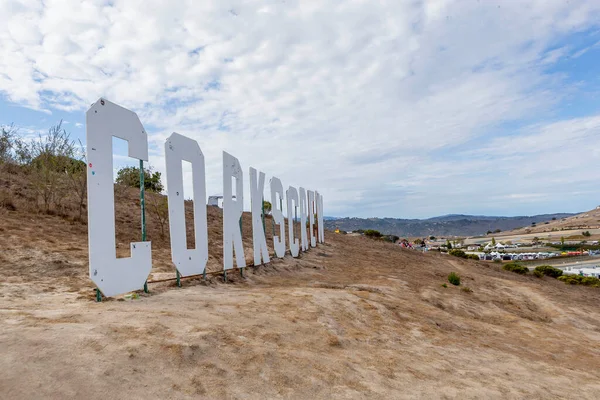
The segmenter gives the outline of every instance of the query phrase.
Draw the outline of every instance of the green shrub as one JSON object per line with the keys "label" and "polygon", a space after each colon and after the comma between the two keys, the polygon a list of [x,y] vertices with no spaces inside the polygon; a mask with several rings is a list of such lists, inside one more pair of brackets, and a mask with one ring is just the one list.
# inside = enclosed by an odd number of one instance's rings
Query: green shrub
{"label": "green shrub", "polygon": [[463,287],[462,289],[461,287],[461,290],[467,293],[471,293],[473,292],[471,288],[467,287]]}
{"label": "green shrub", "polygon": [[532,274],[538,278],[542,278],[544,275],[544,273],[539,270],[535,269]]}
{"label": "green shrub", "polygon": [[517,263],[512,262],[504,265],[502,269],[520,274],[527,274],[528,270],[528,268],[521,265]]}
{"label": "green shrub", "polygon": [[581,282],[582,285],[591,286],[600,287],[600,279],[593,277],[582,277]]}
{"label": "green shrub", "polygon": [[467,257],[466,253],[462,250],[458,249],[451,249],[453,250],[449,250],[448,253],[449,254],[453,256],[463,258],[467,258]]}
{"label": "green shrub", "polygon": [[448,281],[452,284],[456,286],[460,285],[460,276],[454,272],[451,272],[448,277]]}
{"label": "green shrub", "polygon": [[578,275],[563,275],[557,278],[557,279],[567,284],[576,285],[582,285],[596,287],[600,287],[600,279],[592,277],[586,277]]}
{"label": "green shrub", "polygon": [[563,273],[562,269],[555,268],[551,266],[547,265],[542,265],[544,266],[539,266],[535,268],[534,275],[536,271],[537,272],[551,277],[556,278],[560,277]]}
{"label": "green shrub", "polygon": [[364,235],[368,237],[374,238],[378,238],[382,236],[382,235],[379,231],[371,229],[368,229],[364,231]]}
{"label": "green shrub", "polygon": [[500,263],[503,262],[499,259],[494,259],[494,262],[496,263]]}
{"label": "green shrub", "polygon": [[467,259],[471,259],[479,261],[480,260],[478,255],[474,254],[467,254],[466,257]]}
{"label": "green shrub", "polygon": [[396,243],[400,238],[398,236],[394,235],[386,235],[382,237],[384,241],[392,243]]}
{"label": "green shrub", "polygon": [[[117,177],[115,181],[117,184],[121,184],[129,187],[140,188],[140,168],[129,166],[131,167],[124,167],[117,171]],[[157,193],[161,193],[164,188],[161,181],[161,172],[154,172],[148,168],[144,168],[144,184],[145,190]]]}
{"label": "green shrub", "polygon": [[580,283],[578,279],[576,279],[580,277],[576,275],[563,275],[557,278],[557,279],[567,284],[576,285]]}
{"label": "green shrub", "polygon": [[442,287],[447,288],[447,284],[445,283],[441,285]]}

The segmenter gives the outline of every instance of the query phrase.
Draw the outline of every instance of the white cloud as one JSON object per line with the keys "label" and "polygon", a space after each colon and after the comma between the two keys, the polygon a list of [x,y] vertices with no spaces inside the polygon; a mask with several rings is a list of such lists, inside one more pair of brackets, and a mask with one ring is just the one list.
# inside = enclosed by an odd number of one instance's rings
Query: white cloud
{"label": "white cloud", "polygon": [[[531,155],[525,144],[536,140],[536,130],[551,129],[547,124],[532,126],[523,135],[516,154],[488,133],[505,123],[547,114],[562,101],[564,76],[545,73],[545,68],[569,54],[570,48],[556,44],[567,35],[590,28],[600,20],[600,3],[585,1],[472,1],[383,2],[349,1],[211,1],[195,2],[135,1],[61,1],[55,0],[20,2],[5,0],[0,5],[0,15],[8,15],[9,22],[0,28],[0,90],[11,101],[31,108],[82,112],[101,95],[136,111],[152,133],[151,162],[161,169],[163,140],[173,130],[199,140],[207,161],[208,192],[221,191],[221,149],[238,156],[245,170],[251,165],[279,177],[287,184],[317,188],[326,196],[327,214],[418,216],[463,210],[472,202],[513,206],[524,199],[510,194],[528,193],[526,182],[510,168],[497,167],[487,159],[451,150],[469,143],[484,143],[482,151],[497,152],[497,148],[529,167],[524,176],[556,165],[552,160],[555,147],[545,144]],[[491,178],[502,181],[502,187],[519,186],[514,192],[502,190],[498,198],[478,188]],[[553,180],[545,176],[533,188],[545,194]],[[577,156],[570,161],[576,169]]]}

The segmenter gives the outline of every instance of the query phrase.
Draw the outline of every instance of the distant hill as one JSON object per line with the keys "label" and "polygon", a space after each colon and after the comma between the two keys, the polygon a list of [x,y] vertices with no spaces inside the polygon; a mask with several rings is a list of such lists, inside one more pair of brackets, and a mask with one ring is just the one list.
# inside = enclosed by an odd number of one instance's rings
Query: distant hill
{"label": "distant hill", "polygon": [[592,210],[562,218],[556,218],[556,220],[552,220],[547,223],[539,224],[535,226],[523,226],[519,229],[515,229],[510,232],[505,232],[507,235],[535,233],[544,233],[556,231],[571,230],[577,230],[600,229],[600,206]]}
{"label": "distant hill", "polygon": [[554,218],[558,220],[576,215],[577,214],[558,213],[530,216],[505,217],[493,216],[480,216],[453,214],[425,219],[370,218],[348,218],[328,219],[324,221],[326,229],[333,229],[338,228],[345,231],[353,231],[361,229],[374,229],[386,234],[392,234],[404,237],[427,236],[470,236],[485,235],[487,231],[504,231],[511,230],[521,227],[530,227],[533,222],[537,224],[550,221]]}

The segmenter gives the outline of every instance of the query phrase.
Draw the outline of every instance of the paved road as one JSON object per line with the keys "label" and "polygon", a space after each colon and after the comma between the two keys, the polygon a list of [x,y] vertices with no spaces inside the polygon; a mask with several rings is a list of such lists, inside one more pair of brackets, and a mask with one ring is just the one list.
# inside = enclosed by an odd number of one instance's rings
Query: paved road
{"label": "paved road", "polygon": [[545,262],[530,266],[531,265],[527,265],[530,270],[534,270],[536,266],[541,265],[550,265],[557,268],[564,269],[567,267],[576,267],[574,268],[590,267],[598,265],[600,266],[600,258],[596,256],[597,257],[591,257],[588,259],[580,261],[572,261],[551,259],[543,260]]}

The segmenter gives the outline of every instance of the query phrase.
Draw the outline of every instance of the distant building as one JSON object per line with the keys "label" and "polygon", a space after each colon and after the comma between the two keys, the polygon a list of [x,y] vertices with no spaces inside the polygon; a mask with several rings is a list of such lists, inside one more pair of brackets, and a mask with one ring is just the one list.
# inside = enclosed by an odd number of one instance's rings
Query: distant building
{"label": "distant building", "polygon": [[579,275],[583,276],[590,277],[600,278],[600,266],[594,266],[592,267],[584,267],[582,268],[568,267],[567,266],[565,270],[563,270],[563,274],[568,275]]}
{"label": "distant building", "polygon": [[[222,208],[223,200],[223,196],[219,195],[211,195],[213,196],[209,196],[207,205],[209,206],[213,206]],[[235,199],[237,197],[234,195],[231,197]]]}
{"label": "distant building", "polygon": [[208,200],[208,204],[209,206],[213,206],[220,207],[219,202],[220,199],[221,201],[221,205],[222,203],[223,196],[218,196],[212,195],[214,196],[209,196]]}

